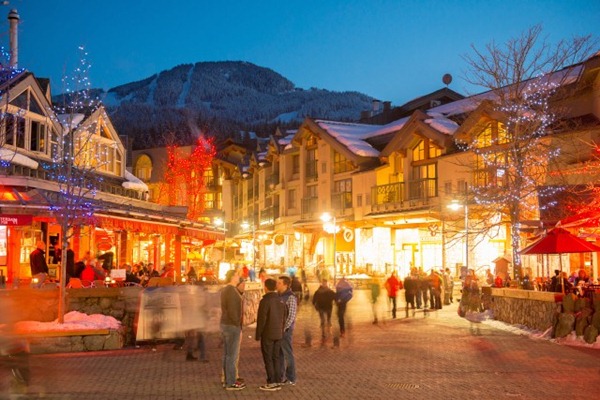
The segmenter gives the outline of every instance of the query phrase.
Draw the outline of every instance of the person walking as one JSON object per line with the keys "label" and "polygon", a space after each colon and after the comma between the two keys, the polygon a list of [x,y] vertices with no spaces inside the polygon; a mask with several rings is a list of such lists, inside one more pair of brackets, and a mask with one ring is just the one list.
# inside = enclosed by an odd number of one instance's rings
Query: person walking
{"label": "person walking", "polygon": [[286,307],[280,298],[276,291],[277,283],[273,278],[267,278],[264,283],[265,293],[259,304],[257,315],[256,330],[255,340],[260,341],[263,359],[267,376],[267,384],[259,387],[259,389],[267,391],[275,391],[280,390],[281,374],[282,366],[280,354],[281,350],[281,344],[283,337],[284,325],[286,321]]}
{"label": "person walking", "polygon": [[402,289],[402,283],[397,279],[395,271],[393,271],[390,276],[385,282],[385,286],[387,293],[389,302],[391,305],[392,318],[396,320],[397,300],[397,296],[398,290]]}
{"label": "person walking", "polygon": [[377,278],[373,276],[370,283],[371,295],[371,299],[373,318],[373,324],[378,324],[378,313],[379,315],[378,306],[378,301],[380,293],[380,284]]}
{"label": "person walking", "polygon": [[336,298],[338,319],[340,330],[340,336],[342,339],[345,335],[345,315],[347,307],[347,303],[352,299],[353,293],[353,289],[351,284],[343,277],[339,281],[336,286]]}
{"label": "person walking", "polygon": [[443,276],[444,298],[444,305],[448,305],[452,303],[453,303],[453,278],[451,274],[450,268],[446,268],[444,273]]}
{"label": "person walking", "polygon": [[291,288],[291,281],[289,277],[281,275],[277,281],[277,290],[281,300],[286,305],[286,316],[283,337],[281,344],[282,370],[281,376],[282,380],[282,384],[292,385],[296,385],[296,375],[295,362],[292,344],[293,335],[298,307],[298,299]]}
{"label": "person walking", "polygon": [[312,302],[320,317],[320,324],[322,335],[322,344],[325,344],[326,339],[329,337],[331,328],[331,316],[336,294],[329,288],[327,280],[323,279],[320,286],[314,293]]}
{"label": "person walking", "polygon": [[412,308],[412,312],[413,316],[415,315],[415,298],[417,294],[418,290],[418,282],[415,276],[411,274],[406,277],[404,281],[404,285],[406,305],[406,313],[405,315],[408,319],[409,309],[409,304]]}
{"label": "person walking", "polygon": [[221,310],[222,312],[220,324],[222,334],[224,355],[223,356],[223,366],[225,386],[225,390],[242,390],[247,386],[242,382],[238,381],[237,369],[236,365],[240,350],[243,312],[242,296],[237,287],[242,280],[237,270],[229,270],[226,276],[226,284],[221,293]]}
{"label": "person walking", "polygon": [[[39,239],[36,244],[36,249],[33,250],[30,255],[30,265],[32,280],[34,283],[34,287],[38,288],[42,286],[48,276],[49,271],[45,256],[45,243]],[[37,279],[37,282],[34,281]]]}
{"label": "person walking", "polygon": [[432,268],[429,275],[428,280],[430,288],[431,309],[442,309],[441,299],[442,285],[442,280],[438,273]]}

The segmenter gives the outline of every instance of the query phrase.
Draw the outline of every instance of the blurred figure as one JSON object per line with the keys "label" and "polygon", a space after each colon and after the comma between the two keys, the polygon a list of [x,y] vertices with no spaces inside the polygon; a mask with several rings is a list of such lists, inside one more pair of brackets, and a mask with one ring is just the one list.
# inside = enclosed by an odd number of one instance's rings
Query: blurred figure
{"label": "blurred figure", "polygon": [[330,335],[331,331],[331,316],[336,294],[330,289],[326,280],[322,280],[319,288],[314,293],[312,302],[320,317],[320,324],[322,335],[322,344],[324,344],[326,340]]}
{"label": "blurred figure", "polygon": [[404,282],[404,286],[406,303],[405,317],[408,318],[409,312],[409,304],[412,309],[412,315],[415,316],[415,297],[417,296],[418,288],[418,281],[414,275],[410,274],[405,278]]}
{"label": "blurred figure", "polygon": [[370,283],[371,299],[373,318],[373,324],[378,324],[378,316],[379,312],[378,307],[378,301],[380,294],[380,286],[379,282],[377,278],[373,277]]}
{"label": "blurred figure", "polygon": [[292,275],[291,278],[290,286],[291,290],[296,297],[297,299],[298,305],[299,305],[302,299],[302,293],[303,291],[302,284],[298,278],[294,275]]}
{"label": "blurred figure", "polygon": [[141,284],[141,280],[132,272],[132,268],[131,265],[127,264],[125,266],[125,272],[126,270],[125,277],[125,282],[129,282],[139,284]]}
{"label": "blurred figure", "polygon": [[454,284],[452,275],[451,274],[450,268],[446,268],[443,275],[444,297],[444,304],[447,305],[453,303],[453,288]]}
{"label": "blurred figure", "polygon": [[432,269],[428,278],[430,289],[430,297],[431,309],[442,309],[441,298],[442,280],[438,273],[433,269]]}
{"label": "blurred figure", "polygon": [[[41,287],[46,280],[48,276],[49,271],[45,256],[45,243],[39,239],[36,244],[36,249],[33,250],[30,255],[30,266],[31,270],[32,282],[33,286],[38,288]],[[37,283],[34,283],[34,280],[37,280]]]}
{"label": "blurred figure", "polygon": [[388,301],[391,305],[392,318],[396,320],[397,298],[397,293],[401,288],[401,282],[397,279],[395,271],[393,271],[390,276],[385,283],[385,288],[387,292]]}
{"label": "blurred figure", "polygon": [[502,288],[503,286],[503,281],[500,275],[497,275],[494,282],[494,287],[498,288]]}
{"label": "blurred figure", "polygon": [[336,286],[336,297],[338,320],[340,328],[340,336],[342,339],[345,335],[345,315],[348,302],[352,299],[353,295],[353,289],[351,284],[343,276],[338,282]]}

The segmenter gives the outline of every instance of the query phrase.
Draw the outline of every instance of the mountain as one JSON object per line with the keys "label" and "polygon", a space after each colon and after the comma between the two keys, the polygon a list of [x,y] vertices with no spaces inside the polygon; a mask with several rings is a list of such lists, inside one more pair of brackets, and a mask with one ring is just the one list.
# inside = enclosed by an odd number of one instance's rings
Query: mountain
{"label": "mountain", "polygon": [[169,70],[161,72],[143,80],[118,86],[100,94],[119,133],[133,139],[133,148],[145,148],[163,145],[171,132],[178,143],[189,144],[200,130],[221,138],[231,137],[240,131],[255,131],[260,137],[272,134],[277,126],[288,128],[297,127],[306,116],[347,121],[359,120],[360,112],[371,107],[372,97],[356,92],[335,92],[317,88],[304,89],[296,87],[292,82],[272,70],[249,62],[202,62],[180,65]]}

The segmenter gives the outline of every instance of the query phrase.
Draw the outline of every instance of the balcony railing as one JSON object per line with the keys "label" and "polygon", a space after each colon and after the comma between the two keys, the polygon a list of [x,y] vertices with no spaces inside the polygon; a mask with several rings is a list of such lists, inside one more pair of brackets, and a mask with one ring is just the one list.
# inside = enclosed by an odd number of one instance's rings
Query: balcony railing
{"label": "balcony railing", "polygon": [[399,211],[419,208],[429,204],[431,199],[437,197],[437,179],[423,179],[411,181],[376,186],[372,188],[372,212],[393,211]]}
{"label": "balcony railing", "polygon": [[[97,190],[101,192],[120,196],[138,200],[146,200],[142,192],[124,188],[118,179],[114,178],[107,178],[102,175],[98,175],[99,179],[95,186]],[[40,166],[38,169],[34,169],[19,165],[12,164],[4,168],[0,169],[0,174],[3,173],[10,176],[17,176],[26,177],[48,181],[52,180],[50,172]]]}
{"label": "balcony railing", "polygon": [[276,220],[279,216],[279,205],[275,205],[268,207],[264,208],[261,212],[260,219],[260,229],[265,229],[272,228],[274,225]]}
{"label": "balcony railing", "polygon": [[308,220],[318,218],[318,197],[308,197],[306,198],[302,198],[301,203],[301,220]]}
{"label": "balcony railing", "polygon": [[305,174],[305,178],[308,180],[317,180],[318,178],[317,161],[315,160],[311,160],[313,161],[307,161],[305,166],[306,168]]}

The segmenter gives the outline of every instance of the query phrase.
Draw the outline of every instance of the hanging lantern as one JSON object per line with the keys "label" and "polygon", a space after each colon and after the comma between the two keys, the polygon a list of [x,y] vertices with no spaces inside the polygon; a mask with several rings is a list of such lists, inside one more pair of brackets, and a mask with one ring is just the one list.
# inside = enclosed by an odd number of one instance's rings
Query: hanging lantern
{"label": "hanging lantern", "polygon": [[284,235],[280,234],[277,234],[274,238],[274,240],[275,244],[280,245],[282,245],[283,244],[285,240]]}

